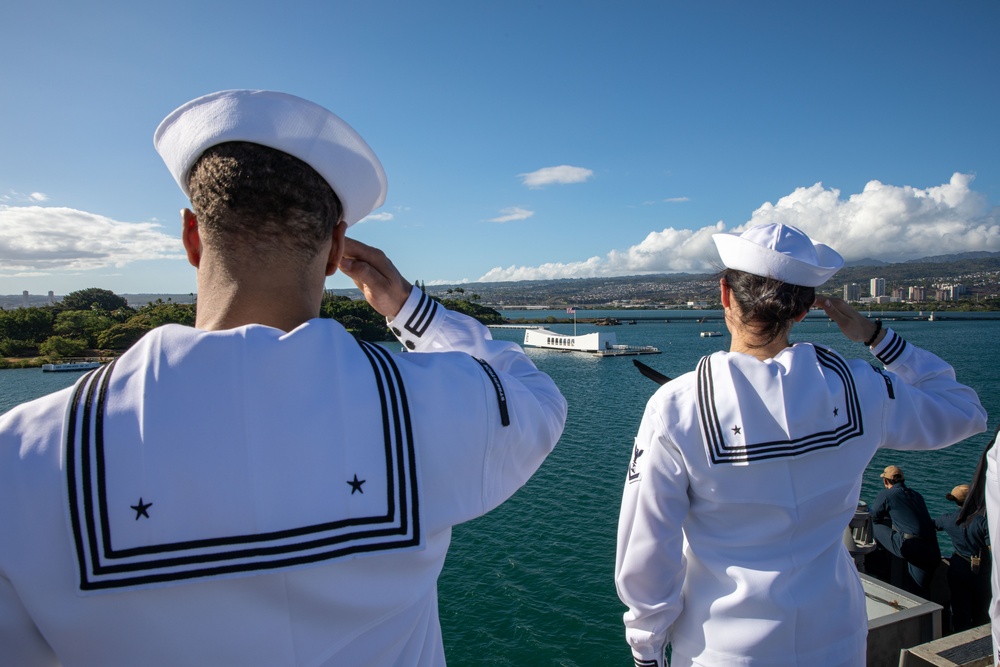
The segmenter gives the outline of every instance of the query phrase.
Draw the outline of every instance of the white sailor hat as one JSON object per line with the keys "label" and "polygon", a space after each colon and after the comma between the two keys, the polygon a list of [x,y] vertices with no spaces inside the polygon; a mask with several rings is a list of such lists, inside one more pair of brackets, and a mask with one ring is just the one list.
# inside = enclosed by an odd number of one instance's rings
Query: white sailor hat
{"label": "white sailor hat", "polygon": [[812,241],[804,232],[790,225],[771,223],[753,227],[740,234],[730,233],[712,234],[724,266],[728,268],[774,279],[791,284],[817,288],[834,275],[844,264],[843,258],[829,246]]}
{"label": "white sailor hat", "polygon": [[197,98],[176,109],[161,122],[154,134],[154,146],[183,192],[189,197],[188,179],[191,168],[206,149],[225,142],[241,141],[259,144],[287,153],[305,162],[324,178],[341,200],[345,222],[350,226],[384,203],[388,182],[381,164],[367,143],[342,119],[317,104],[289,94],[257,90],[226,90]]}

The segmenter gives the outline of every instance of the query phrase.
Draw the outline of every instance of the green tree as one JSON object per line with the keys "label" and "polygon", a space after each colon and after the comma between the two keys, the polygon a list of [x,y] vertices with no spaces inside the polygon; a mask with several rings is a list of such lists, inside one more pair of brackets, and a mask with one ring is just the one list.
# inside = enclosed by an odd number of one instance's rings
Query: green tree
{"label": "green tree", "polygon": [[167,324],[179,324],[187,326],[193,326],[196,318],[196,308],[194,304],[180,304],[158,300],[157,302],[148,304],[140,308],[128,321],[129,325],[144,326],[150,329]]}
{"label": "green tree", "polygon": [[72,292],[62,299],[62,307],[66,310],[100,310],[110,312],[123,308],[128,308],[127,300],[108,290],[97,288],[89,288]]}
{"label": "green tree", "polygon": [[85,339],[64,337],[64,336],[55,335],[48,338],[39,346],[39,353],[44,356],[51,357],[68,357],[79,356],[88,347],[88,343]]}
{"label": "green tree", "polygon": [[34,356],[38,350],[38,346],[35,342],[5,338],[0,338],[0,357],[17,357]]}
{"label": "green tree", "polygon": [[353,300],[347,297],[332,295],[327,294],[324,298],[321,308],[320,317],[335,319],[354,335],[362,340],[373,341],[390,340],[392,337],[387,328],[384,317],[379,314],[365,300]]}
{"label": "green tree", "polygon": [[102,311],[90,310],[69,310],[57,313],[53,326],[53,330],[57,335],[69,338],[84,340],[87,347],[96,347],[98,335],[107,329],[114,323],[113,319]]}
{"label": "green tree", "polygon": [[19,308],[11,311],[0,310],[0,337],[14,340],[27,341],[36,344],[40,343],[53,334],[54,311],[50,308]]}
{"label": "green tree", "polygon": [[118,323],[113,325],[108,329],[99,334],[97,341],[98,347],[102,349],[113,350],[124,350],[129,348],[151,329],[143,326],[126,323]]}

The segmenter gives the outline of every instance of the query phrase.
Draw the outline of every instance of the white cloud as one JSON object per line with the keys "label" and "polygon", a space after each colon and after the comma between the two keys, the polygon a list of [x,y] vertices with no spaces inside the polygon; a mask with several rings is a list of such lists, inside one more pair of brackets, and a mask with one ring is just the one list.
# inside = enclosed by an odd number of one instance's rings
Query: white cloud
{"label": "white cloud", "polygon": [[534,212],[520,207],[509,207],[500,211],[501,215],[497,217],[490,219],[489,222],[504,223],[514,221],[524,220],[534,215]]}
{"label": "white cloud", "polygon": [[439,279],[423,282],[425,281],[420,281],[424,284],[432,286],[448,285],[461,284],[466,284],[470,282],[466,277],[461,279],[455,279],[451,280],[445,279]]}
{"label": "white cloud", "polygon": [[137,261],[157,259],[179,259],[185,256],[179,239],[163,233],[159,223],[129,223],[116,221],[103,216],[68,208],[0,206],[0,277],[21,276],[42,273],[48,274],[121,267]]}
{"label": "white cloud", "polygon": [[552,167],[546,167],[533,172],[518,175],[522,180],[522,184],[533,189],[538,189],[553,184],[568,184],[584,182],[591,178],[593,171],[585,168],[566,165]]}
{"label": "white cloud", "polygon": [[650,233],[638,244],[623,251],[611,250],[605,257],[593,256],[584,261],[565,263],[548,263],[535,267],[495,267],[479,278],[477,282],[491,282],[631,275],[648,273],[707,272],[718,269],[718,257],[715,253],[711,235],[726,230],[722,222],[697,230],[679,230],[672,228]]}
{"label": "white cloud", "polygon": [[681,203],[690,201],[689,197],[675,197],[669,198],[663,200],[664,202],[669,203]]}
{"label": "white cloud", "polygon": [[394,219],[394,215],[390,212],[382,212],[369,214],[360,220],[359,223],[389,221]]}
{"label": "white cloud", "polygon": [[564,263],[548,263],[535,267],[523,267],[511,266],[507,268],[497,267],[493,268],[475,282],[493,282],[555,279],[573,277],[590,277],[609,274],[602,272],[602,266],[603,260],[596,256],[582,262]]}
{"label": "white cloud", "polygon": [[7,193],[0,195],[0,202],[26,202],[35,203],[47,201],[50,198],[45,193],[39,192],[35,192],[28,194],[13,190],[7,191]]}
{"label": "white cloud", "polygon": [[977,250],[1000,251],[1000,208],[989,209],[986,197],[970,189],[974,176],[957,173],[945,184],[925,189],[886,185],[878,181],[870,181],[861,192],[843,200],[838,189],[825,189],[821,183],[797,189],[774,204],[767,202],[753,212],[750,221],[731,230],[722,222],[695,230],[668,228],[650,233],[640,242],[624,250],[613,249],[603,257],[595,256],[581,262],[549,263],[534,267],[521,266],[495,267],[482,276],[478,281],[503,281],[683,272],[713,272],[721,266],[711,235],[726,231],[738,232],[760,224],[778,222],[795,225],[817,240],[827,243],[843,255],[847,261],[869,258],[892,261]]}
{"label": "white cloud", "polygon": [[990,210],[985,196],[970,189],[973,175],[955,173],[948,183],[926,189],[887,185],[875,180],[869,182],[861,192],[842,200],[838,189],[825,189],[820,182],[808,188],[799,188],[774,204],[767,202],[755,211],[747,224],[739,229],[771,222],[781,222],[795,225],[816,239],[832,246],[849,261],[865,258],[873,258],[893,262],[929,256],[971,251],[1000,251],[1000,210]]}

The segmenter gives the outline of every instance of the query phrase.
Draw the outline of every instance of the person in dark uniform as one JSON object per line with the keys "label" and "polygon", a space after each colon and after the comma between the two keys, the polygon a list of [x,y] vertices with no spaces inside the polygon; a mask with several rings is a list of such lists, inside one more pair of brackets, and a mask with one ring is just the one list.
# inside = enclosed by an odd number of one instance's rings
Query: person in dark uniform
{"label": "person in dark uniform", "polygon": [[880,546],[907,563],[908,580],[904,585],[905,589],[924,598],[929,598],[932,577],[940,562],[941,557],[936,535],[935,526],[921,494],[905,486],[903,470],[893,464],[886,467],[881,476],[885,488],[880,491],[873,504],[872,510],[875,538]]}
{"label": "person in dark uniform", "polygon": [[951,598],[952,629],[957,632],[990,623],[989,606],[991,599],[990,574],[991,570],[990,547],[987,518],[984,511],[977,512],[959,524],[959,515],[969,492],[969,484],[955,486],[945,497],[959,505],[955,512],[942,515],[934,519],[936,529],[947,533],[951,539],[954,551],[949,560],[948,581]]}

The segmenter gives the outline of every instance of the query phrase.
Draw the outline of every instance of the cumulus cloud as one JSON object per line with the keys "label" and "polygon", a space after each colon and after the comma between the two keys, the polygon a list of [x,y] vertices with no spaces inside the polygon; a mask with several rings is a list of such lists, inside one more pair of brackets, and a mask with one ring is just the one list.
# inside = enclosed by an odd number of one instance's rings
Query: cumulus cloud
{"label": "cumulus cloud", "polygon": [[394,215],[390,212],[382,212],[369,214],[360,220],[359,223],[389,221],[394,219]]}
{"label": "cumulus cloud", "polygon": [[970,189],[974,176],[957,173],[945,184],[925,189],[887,185],[875,180],[869,182],[861,192],[842,199],[839,189],[825,189],[821,183],[799,188],[774,203],[766,202],[753,212],[748,222],[729,230],[722,221],[694,230],[669,228],[651,232],[640,242],[624,250],[611,249],[604,257],[596,256],[579,262],[549,263],[533,267],[523,266],[495,267],[482,276],[478,281],[505,281],[686,272],[711,272],[720,267],[720,260],[710,235],[724,231],[740,232],[750,227],[773,222],[793,224],[816,239],[832,246],[849,261],[870,258],[893,262],[929,256],[977,250],[1000,251],[1000,209],[990,209],[985,196]]}
{"label": "cumulus cloud", "polygon": [[136,261],[159,259],[180,259],[185,257],[180,240],[162,232],[160,224],[154,222],[136,223],[119,222],[103,216],[68,208],[28,206],[18,207],[0,205],[0,276],[43,274],[122,267]]}
{"label": "cumulus cloud", "polygon": [[585,182],[592,177],[593,171],[585,168],[566,165],[551,167],[546,167],[533,172],[518,175],[522,180],[522,184],[532,189],[537,189],[554,184],[568,184]]}
{"label": "cumulus cloud", "polygon": [[926,189],[887,185],[875,180],[869,182],[861,192],[842,201],[839,189],[825,189],[821,183],[797,189],[774,204],[767,202],[753,212],[751,220],[737,230],[770,222],[793,224],[812,236],[834,247],[849,261],[868,257],[893,262],[923,257],[977,250],[1000,251],[1000,214],[996,209],[990,210],[985,195],[971,190],[972,175],[955,173],[948,183]]}
{"label": "cumulus cloud", "polygon": [[594,256],[582,261],[565,263],[548,263],[535,267],[495,267],[479,278],[477,282],[493,282],[630,275],[649,273],[666,273],[714,271],[718,265],[718,258],[710,235],[726,230],[724,224],[720,223],[697,230],[681,230],[670,228],[657,232],[651,232],[639,243],[623,251],[612,250],[604,257]]}
{"label": "cumulus cloud", "polygon": [[490,219],[489,222],[502,223],[524,220],[534,215],[534,211],[529,210],[519,207],[509,207],[500,211],[501,215],[497,217]]}

